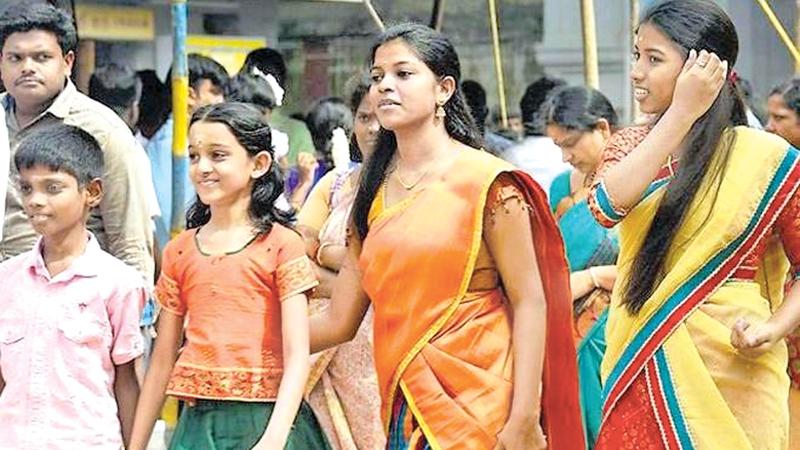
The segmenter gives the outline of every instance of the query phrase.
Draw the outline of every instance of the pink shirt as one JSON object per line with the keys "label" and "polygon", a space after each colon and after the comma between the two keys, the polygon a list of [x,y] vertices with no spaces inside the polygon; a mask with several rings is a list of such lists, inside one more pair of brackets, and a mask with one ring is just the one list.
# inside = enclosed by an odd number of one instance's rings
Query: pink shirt
{"label": "pink shirt", "polygon": [[68,269],[51,278],[41,255],[41,239],[33,250],[17,256],[0,264],[0,369],[6,385],[0,396],[0,449],[35,450],[119,450],[122,445],[121,430],[114,393],[115,366],[129,362],[143,353],[138,319],[145,300],[144,280],[136,270],[101,250],[95,238],[90,235],[85,253],[74,261]]}

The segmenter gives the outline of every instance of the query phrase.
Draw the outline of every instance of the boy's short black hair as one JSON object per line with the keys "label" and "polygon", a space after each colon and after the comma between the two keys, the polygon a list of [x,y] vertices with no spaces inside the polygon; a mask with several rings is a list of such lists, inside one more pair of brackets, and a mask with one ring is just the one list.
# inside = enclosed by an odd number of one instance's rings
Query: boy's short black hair
{"label": "boy's short black hair", "polygon": [[544,76],[528,85],[520,102],[521,118],[525,126],[525,131],[526,135],[540,136],[544,134],[544,124],[539,113],[542,106],[546,101],[549,95],[555,88],[567,85],[563,79]]}
{"label": "boy's short black hair", "polygon": [[142,83],[136,73],[129,67],[112,63],[97,68],[90,78],[89,85],[89,97],[102,103],[114,110],[119,115],[138,101],[141,95],[142,87]]}
{"label": "boy's short black hair", "polygon": [[64,55],[77,49],[78,36],[75,25],[71,17],[64,11],[49,4],[26,1],[22,1],[17,4],[10,6],[0,16],[0,50],[10,35],[17,32],[26,32],[34,30],[42,30],[51,32],[55,35]]}
{"label": "boy's short black hair", "polygon": [[198,84],[201,80],[206,79],[219,88],[224,89],[229,81],[229,75],[226,69],[220,63],[213,59],[203,55],[192,53],[187,56],[189,85],[196,89]]}
{"label": "boy's short black hair", "polygon": [[22,139],[14,157],[14,162],[17,170],[28,169],[38,166],[45,167],[53,171],[68,173],[76,178],[80,187],[95,179],[103,177],[104,163],[103,153],[97,141],[91,134],[77,127],[63,124],[55,124],[33,131]]}
{"label": "boy's short black hair", "polygon": [[[230,77],[226,69],[217,61],[209,57],[195,53],[187,54],[187,64],[189,88],[197,89],[201,81],[205,79],[210,81],[213,85],[225,91]],[[165,81],[168,97],[171,97],[171,87],[172,66],[167,73]]]}

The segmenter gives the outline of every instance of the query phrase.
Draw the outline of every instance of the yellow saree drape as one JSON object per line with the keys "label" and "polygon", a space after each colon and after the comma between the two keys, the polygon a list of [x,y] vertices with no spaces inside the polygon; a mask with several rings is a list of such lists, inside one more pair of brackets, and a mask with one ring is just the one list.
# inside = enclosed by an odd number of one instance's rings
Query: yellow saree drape
{"label": "yellow saree drape", "polygon": [[[786,346],[782,343],[755,360],[741,355],[729,344],[732,324],[741,316],[753,322],[765,321],[782,300],[782,288],[789,265],[779,243],[772,239],[755,282],[730,279],[739,264],[762,239],[770,239],[768,231],[785,204],[800,184],[798,151],[779,138],[754,130],[740,127],[725,133],[736,141],[725,163],[720,179],[705,179],[678,232],[665,265],[664,277],[638,314],[632,317],[621,303],[622,289],[614,289],[606,335],[608,345],[602,367],[604,386],[604,417],[597,448],[636,448],[629,445],[659,445],[651,448],[684,449],[784,449],[787,445],[788,416],[787,403],[789,381],[786,372]],[[663,183],[647,195],[620,223],[619,283],[625,283],[664,193]],[[639,421],[642,433],[636,437],[620,432],[627,425]]]}

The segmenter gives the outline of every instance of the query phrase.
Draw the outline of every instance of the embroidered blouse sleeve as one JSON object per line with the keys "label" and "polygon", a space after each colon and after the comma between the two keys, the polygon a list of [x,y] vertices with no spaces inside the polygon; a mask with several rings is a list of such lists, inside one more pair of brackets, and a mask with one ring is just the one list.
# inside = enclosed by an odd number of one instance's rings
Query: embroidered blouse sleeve
{"label": "embroidered blouse sleeve", "polygon": [[304,244],[300,236],[290,230],[285,230],[285,236],[279,250],[276,274],[276,283],[280,301],[285,300],[292,296],[303,293],[317,286],[318,284],[312,263],[305,253]]}
{"label": "embroidered blouse sleeve", "polygon": [[588,203],[591,213],[602,226],[609,228],[613,227],[626,216],[629,210],[618,205],[610,196],[606,189],[603,178],[609,169],[618,163],[634,149],[646,136],[649,131],[649,126],[637,126],[624,129],[613,135],[606,144],[600,165],[593,175],[594,183],[588,194]]}
{"label": "embroidered blouse sleeve", "polygon": [[[507,219],[511,217],[524,217],[527,222],[532,212],[532,208],[528,203],[513,176],[507,173],[500,174],[490,187],[484,212],[484,235],[497,233],[498,237],[510,232],[515,225],[515,221]],[[523,221],[522,225],[530,226]]]}
{"label": "embroidered blouse sleeve", "polygon": [[793,195],[786,207],[778,218],[776,222],[775,228],[781,239],[785,251],[789,259],[793,276],[795,280],[800,280],[800,191],[796,191]]}
{"label": "embroidered blouse sleeve", "polygon": [[183,253],[176,248],[180,241],[176,239],[168,243],[164,250],[160,274],[155,287],[155,298],[164,310],[177,315],[182,316],[186,314],[186,305],[185,301],[182,297],[178,281],[177,266],[177,260]]}

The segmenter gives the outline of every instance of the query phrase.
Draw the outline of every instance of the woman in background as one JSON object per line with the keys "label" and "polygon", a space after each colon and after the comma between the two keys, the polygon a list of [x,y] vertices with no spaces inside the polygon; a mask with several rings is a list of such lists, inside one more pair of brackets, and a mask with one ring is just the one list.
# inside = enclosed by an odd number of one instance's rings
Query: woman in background
{"label": "woman in background", "polygon": [[586,87],[565,87],[554,92],[542,109],[546,133],[562,151],[564,161],[572,165],[573,169],[558,176],[551,185],[549,199],[563,237],[571,273],[570,279],[572,288],[574,335],[576,341],[583,422],[588,444],[592,447],[599,431],[602,409],[600,367],[605,349],[605,327],[608,305],[617,274],[616,264],[619,248],[616,232],[597,223],[589,210],[587,195],[602,157],[604,147],[617,128],[617,116],[609,100],[599,91]]}
{"label": "woman in background", "polygon": [[[314,355],[308,386],[309,402],[334,449],[353,450],[371,450],[385,447],[386,438],[380,423],[380,399],[372,352],[372,310],[365,317],[352,341]],[[313,189],[298,215],[298,229],[305,239],[307,255],[315,262],[320,284],[311,299],[310,314],[328,308],[332,283],[346,256],[346,232],[361,170],[360,163],[355,165],[336,168],[323,176]],[[374,149],[379,124],[367,96],[369,86],[366,76],[358,79],[350,97],[349,106],[355,118],[349,143],[345,140],[350,158],[355,164],[370,157]],[[342,146],[340,142],[330,142],[331,147]],[[340,132],[333,130],[331,136]]]}

